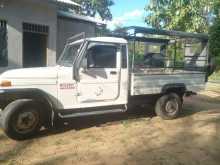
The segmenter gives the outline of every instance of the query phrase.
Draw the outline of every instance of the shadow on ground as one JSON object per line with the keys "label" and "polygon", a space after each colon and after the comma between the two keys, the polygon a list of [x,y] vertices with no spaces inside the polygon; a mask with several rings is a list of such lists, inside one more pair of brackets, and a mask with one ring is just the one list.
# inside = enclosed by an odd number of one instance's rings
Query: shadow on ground
{"label": "shadow on ground", "polygon": [[66,120],[61,120],[57,122],[55,128],[54,128],[50,130],[45,130],[41,131],[38,137],[39,138],[40,137],[49,136],[47,135],[62,133],[73,129],[76,130],[80,130],[89,128],[93,127],[97,127],[109,125],[113,125],[118,123],[125,122],[128,120],[138,120],[142,118],[147,118],[151,119],[151,118],[155,117],[155,114],[152,107],[148,108],[137,107],[132,109],[131,109],[124,113],[107,114],[101,115],[92,116],[84,117],[80,117],[72,119]]}
{"label": "shadow on ground", "polygon": [[[130,109],[128,112],[124,113],[109,114],[94,116],[86,117],[82,117],[76,118],[71,120],[61,121],[58,122],[56,127],[52,130],[47,130],[41,131],[41,132],[38,137],[43,137],[52,134],[62,133],[73,129],[78,130],[80,130],[92,127],[98,127],[106,124],[108,125],[112,125],[116,123],[125,121],[130,120],[137,120],[143,118],[147,118],[151,119],[156,116],[155,112],[153,107],[135,107],[137,108]],[[179,118],[183,118],[188,117],[202,111],[206,111],[208,113],[209,109],[210,110],[212,111],[209,113],[213,113],[213,109],[218,109],[220,108],[220,101],[219,103],[220,98],[218,99],[209,98],[209,97],[200,95],[193,98],[185,98],[185,102],[183,109],[183,111]],[[203,101],[207,102],[208,101],[207,105],[204,105],[194,104],[194,102],[201,102],[199,101]],[[220,113],[220,111],[217,110],[216,113]]]}
{"label": "shadow on ground", "polygon": [[[52,130],[42,130],[39,135],[33,139],[22,142],[14,142],[14,147],[4,152],[0,152],[0,163],[17,158],[33,143],[38,143],[41,139],[50,138],[49,135],[58,135],[73,130],[83,130],[88,128],[115,125],[122,133],[125,128],[130,133],[125,135],[118,134],[113,130],[108,130],[104,133],[110,133],[113,137],[108,137],[110,142],[100,140],[103,144],[112,146],[107,148],[107,150],[102,151],[101,145],[96,146],[92,151],[88,150],[85,154],[83,151],[77,151],[80,153],[73,153],[70,148],[73,147],[74,140],[89,139],[80,135],[80,139],[75,139],[69,142],[69,149],[63,147],[71,152],[61,154],[48,158],[49,157],[43,158],[34,164],[59,164],[65,162],[66,164],[70,163],[79,162],[79,164],[85,164],[89,161],[97,162],[92,164],[108,164],[108,162],[112,162],[112,164],[146,164],[147,161],[148,164],[175,165],[194,165],[201,164],[216,165],[220,164],[220,160],[219,156],[220,150],[220,117],[217,115],[220,114],[220,104],[219,100],[215,100],[205,96],[198,96],[191,98],[186,98],[183,112],[179,119],[171,121],[164,121],[157,118],[155,116],[152,109],[146,108],[143,109],[139,107],[133,109],[126,113],[106,115],[78,118],[70,121],[60,122],[59,126]],[[0,134],[0,143],[9,143],[7,138],[4,135]],[[105,136],[99,132],[104,131],[100,128],[97,133],[94,133],[92,129],[89,133],[94,135],[91,136]],[[119,123],[129,122],[128,127],[121,128],[116,125]],[[142,124],[138,129],[137,129],[131,121],[137,121]],[[89,148],[88,146],[93,144],[84,142],[87,144],[80,144],[82,148]],[[141,119],[149,119],[149,123],[141,122]],[[81,157],[76,162],[75,158],[77,157]],[[82,157],[86,154],[87,158]],[[66,137],[61,137],[66,139]]]}
{"label": "shadow on ground", "polygon": [[[52,135],[52,134],[56,134],[63,133],[72,129],[79,130],[85,129],[93,127],[97,127],[105,125],[112,125],[129,120],[138,120],[142,118],[147,118],[151,119],[156,116],[155,112],[153,107],[135,107],[137,108],[130,109],[125,113],[121,113],[109,114],[93,116],[85,117],[80,117],[72,119],[66,120],[60,120],[56,122],[56,126],[52,129],[44,129],[35,137],[33,139],[39,138]],[[188,117],[202,111],[207,111],[214,108],[220,108],[219,104],[218,103],[220,99],[216,98],[217,99],[210,98],[206,96],[203,96],[199,95],[201,96],[196,96],[192,101],[191,97],[189,98],[185,98],[185,100],[186,104],[184,104],[183,111],[179,118],[183,118]],[[205,106],[203,105],[201,106],[197,104],[194,104],[195,101],[209,101],[210,104]],[[6,136],[0,134],[0,140],[3,140],[7,138]]]}

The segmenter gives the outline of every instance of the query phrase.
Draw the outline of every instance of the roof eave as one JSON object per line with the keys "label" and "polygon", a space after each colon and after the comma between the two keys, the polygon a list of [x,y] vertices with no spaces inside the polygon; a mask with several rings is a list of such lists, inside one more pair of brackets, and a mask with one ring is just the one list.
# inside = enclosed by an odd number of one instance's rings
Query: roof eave
{"label": "roof eave", "polygon": [[58,4],[63,4],[67,6],[74,7],[81,7],[81,5],[75,2],[68,3],[64,1],[66,0],[49,0],[51,1]]}
{"label": "roof eave", "polygon": [[58,14],[58,16],[67,18],[74,19],[82,20],[87,22],[91,22],[96,24],[99,25],[106,25],[106,22],[100,20],[92,17],[87,16],[83,16],[81,15],[68,12],[59,10],[57,14]]}

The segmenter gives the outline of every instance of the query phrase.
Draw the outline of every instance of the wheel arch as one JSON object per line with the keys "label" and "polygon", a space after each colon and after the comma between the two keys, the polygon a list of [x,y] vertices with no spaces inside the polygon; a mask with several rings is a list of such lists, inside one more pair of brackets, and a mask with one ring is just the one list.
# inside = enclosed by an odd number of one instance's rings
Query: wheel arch
{"label": "wheel arch", "polygon": [[[2,90],[1,96],[3,96],[4,100],[5,101],[3,106],[2,107],[3,110],[9,104],[17,100],[28,99],[30,99],[38,102],[43,106],[44,110],[40,112],[43,112],[41,113],[45,114],[45,117],[48,116],[48,122],[52,122],[53,121],[54,113],[55,113],[56,105],[52,99],[51,99],[47,93],[39,89],[35,89],[31,88],[33,89],[8,89]],[[47,120],[46,117],[45,120]]]}
{"label": "wheel arch", "polygon": [[187,90],[186,85],[183,83],[176,83],[172,84],[167,84],[163,86],[161,93],[165,94],[173,92],[182,96]]}

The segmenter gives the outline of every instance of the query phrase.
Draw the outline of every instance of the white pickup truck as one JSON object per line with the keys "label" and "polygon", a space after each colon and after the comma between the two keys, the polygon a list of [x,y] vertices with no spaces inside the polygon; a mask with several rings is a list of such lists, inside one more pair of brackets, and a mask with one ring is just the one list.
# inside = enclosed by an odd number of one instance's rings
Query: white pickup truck
{"label": "white pickup truck", "polygon": [[[37,133],[42,126],[47,128],[53,126],[55,119],[64,119],[91,115],[95,115],[124,112],[131,106],[151,103],[155,108],[156,114],[165,119],[174,119],[179,115],[182,109],[183,100],[183,96],[192,94],[204,88],[207,80],[208,58],[207,47],[208,39],[206,35],[164,31],[155,32],[150,29],[139,28],[135,28],[135,35],[131,35],[125,34],[123,38],[115,37],[105,37],[85,38],[77,40],[69,39],[57,65],[53,67],[29,68],[11,70],[7,71],[0,75],[0,109],[2,109],[0,116],[1,120],[1,126],[6,134],[13,139],[20,140],[28,138]],[[171,38],[153,38],[142,35],[138,35],[138,33],[145,33],[171,36]],[[199,47],[200,51],[195,53],[190,53],[187,49],[194,44],[198,45],[198,39],[202,43]],[[184,56],[180,58],[178,52],[177,45],[181,45],[185,46]],[[187,42],[182,43],[183,39],[189,40],[190,37],[197,41],[190,40],[190,46]],[[153,45],[153,49],[149,50],[149,45]],[[139,56],[140,52],[144,52],[145,55]],[[168,53],[176,55],[171,57]],[[136,55],[141,58],[136,59]],[[180,64],[180,59],[184,62]],[[177,44],[179,40],[181,44]],[[142,50],[138,50],[138,46]],[[140,47],[141,42],[143,47]],[[135,60],[139,61],[136,64]]]}

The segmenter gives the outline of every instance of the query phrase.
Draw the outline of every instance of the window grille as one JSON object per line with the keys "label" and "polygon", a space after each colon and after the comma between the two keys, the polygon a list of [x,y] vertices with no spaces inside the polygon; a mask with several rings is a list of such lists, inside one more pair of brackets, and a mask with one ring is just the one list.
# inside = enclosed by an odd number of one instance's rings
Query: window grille
{"label": "window grille", "polygon": [[45,25],[31,24],[27,23],[23,23],[23,31],[25,32],[38,33],[48,35],[49,31],[49,27]]}

